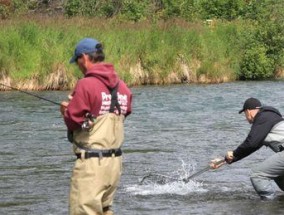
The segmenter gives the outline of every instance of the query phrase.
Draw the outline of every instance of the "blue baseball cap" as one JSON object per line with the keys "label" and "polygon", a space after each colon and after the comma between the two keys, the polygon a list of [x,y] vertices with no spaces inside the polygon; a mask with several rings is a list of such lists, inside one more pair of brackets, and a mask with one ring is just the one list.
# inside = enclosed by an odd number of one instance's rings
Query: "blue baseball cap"
{"label": "blue baseball cap", "polygon": [[83,54],[87,54],[92,53],[97,51],[97,50],[96,46],[100,43],[98,41],[92,38],[85,38],[81,40],[76,46],[73,57],[71,58],[69,62],[72,63],[76,62],[77,59]]}

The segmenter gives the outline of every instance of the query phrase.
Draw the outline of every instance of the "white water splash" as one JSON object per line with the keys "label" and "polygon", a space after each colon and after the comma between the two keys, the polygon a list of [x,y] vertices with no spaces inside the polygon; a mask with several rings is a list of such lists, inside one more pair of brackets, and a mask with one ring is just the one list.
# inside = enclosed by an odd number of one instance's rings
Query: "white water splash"
{"label": "white water splash", "polygon": [[145,195],[143,196],[150,195],[173,194],[180,195],[186,195],[190,193],[197,192],[206,192],[207,190],[203,188],[202,187],[203,184],[199,182],[193,181],[189,181],[188,183],[184,183],[184,182],[179,181],[177,182],[168,183],[163,185],[156,184],[138,185],[133,185],[125,188],[126,192],[130,193],[133,195]]}
{"label": "white water splash", "polygon": [[126,192],[130,193],[134,195],[156,195],[167,194],[186,195],[190,193],[197,192],[205,192],[208,190],[204,188],[203,189],[203,184],[202,182],[198,182],[194,180],[190,180],[187,184],[182,180],[185,179],[194,173],[195,169],[195,165],[190,162],[187,163],[180,159],[181,163],[181,168],[177,170],[170,175],[166,175],[170,178],[174,178],[177,180],[171,181],[166,182],[168,183],[162,184],[158,183],[158,181],[147,181],[146,183],[138,185],[132,185],[125,188]]}
{"label": "white water splash", "polygon": [[181,169],[179,169],[175,172],[173,173],[179,175],[179,179],[181,179],[181,180],[185,178],[187,178],[194,173],[196,165],[197,164],[186,163],[184,160],[180,159],[181,165]]}

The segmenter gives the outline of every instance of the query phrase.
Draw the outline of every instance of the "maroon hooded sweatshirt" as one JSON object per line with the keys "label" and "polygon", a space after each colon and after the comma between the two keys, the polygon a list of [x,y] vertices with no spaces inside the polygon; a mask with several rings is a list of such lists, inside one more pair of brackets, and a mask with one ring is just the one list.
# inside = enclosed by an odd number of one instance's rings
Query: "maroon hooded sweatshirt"
{"label": "maroon hooded sweatshirt", "polygon": [[[118,91],[118,101],[120,105],[121,109],[121,114],[126,116],[130,114],[132,110],[132,95],[130,90],[122,80],[119,80],[117,73],[116,73],[112,64],[102,63],[96,63],[90,70],[86,72],[85,77],[79,80],[72,94],[73,97],[69,104],[64,116],[65,122],[69,130],[73,131],[81,128],[81,126],[84,122],[86,113],[90,113],[94,116],[97,117],[104,114],[109,113],[110,106],[111,102],[111,97],[109,88],[114,88],[119,82]],[[115,112],[118,113],[118,110],[115,109]]]}

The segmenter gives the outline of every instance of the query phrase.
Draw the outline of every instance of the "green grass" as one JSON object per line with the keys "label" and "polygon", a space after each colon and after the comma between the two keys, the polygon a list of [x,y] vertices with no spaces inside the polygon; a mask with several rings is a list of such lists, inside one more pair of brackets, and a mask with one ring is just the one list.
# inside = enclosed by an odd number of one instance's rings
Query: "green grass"
{"label": "green grass", "polygon": [[137,84],[137,81],[129,71],[131,67],[141,63],[143,70],[149,74],[149,79],[158,79],[160,83],[168,83],[167,78],[171,72],[182,74],[180,63],[184,62],[190,66],[194,62],[200,62],[200,68],[196,68],[196,76],[204,75],[213,81],[225,76],[230,80],[236,80],[238,72],[240,56],[242,52],[240,41],[241,34],[246,30],[246,24],[239,22],[218,22],[212,27],[208,26],[203,23],[189,23],[179,20],[170,20],[166,22],[151,23],[145,22],[136,23],[94,19],[80,18],[67,19],[62,17],[57,19],[27,18],[0,22],[1,29],[0,34],[0,73],[10,76],[13,81],[25,81],[33,78],[44,84],[46,77],[60,67],[65,69],[69,77],[81,77],[77,67],[68,63],[77,42],[84,37],[95,37],[105,45],[106,61],[113,63],[121,77],[130,85]]}

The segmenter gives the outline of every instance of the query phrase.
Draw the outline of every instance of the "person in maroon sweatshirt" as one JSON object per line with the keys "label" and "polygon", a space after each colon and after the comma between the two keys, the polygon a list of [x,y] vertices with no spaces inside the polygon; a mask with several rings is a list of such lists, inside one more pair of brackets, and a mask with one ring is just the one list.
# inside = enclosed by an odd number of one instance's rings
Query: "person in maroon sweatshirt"
{"label": "person in maroon sweatshirt", "polygon": [[122,162],[121,157],[122,153],[121,148],[124,136],[123,131],[123,124],[125,117],[131,113],[132,96],[131,92],[124,82],[120,80],[112,64],[102,62],[105,58],[102,45],[96,40],[91,38],[85,38],[77,44],[74,55],[71,59],[69,63],[76,63],[84,75],[83,79],[79,80],[72,94],[69,102],[65,101],[61,103],[61,112],[69,132],[73,135],[72,140],[75,153],[77,157],[71,181],[70,198],[70,215],[109,215],[113,214],[111,208],[114,195],[120,179]]}

